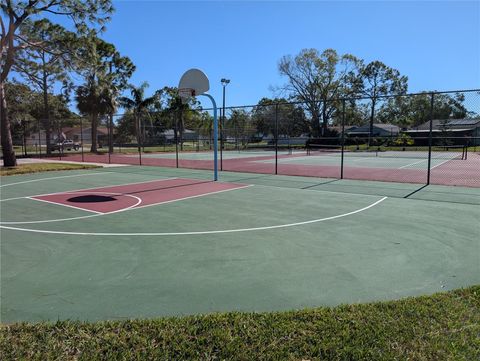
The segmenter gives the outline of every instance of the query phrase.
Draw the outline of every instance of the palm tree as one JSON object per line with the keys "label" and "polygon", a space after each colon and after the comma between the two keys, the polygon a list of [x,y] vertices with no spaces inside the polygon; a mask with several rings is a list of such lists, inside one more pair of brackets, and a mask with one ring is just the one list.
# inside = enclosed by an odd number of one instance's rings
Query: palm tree
{"label": "palm tree", "polygon": [[99,38],[93,32],[82,38],[81,42],[78,50],[79,54],[76,58],[79,69],[79,73],[85,80],[85,84],[77,88],[76,93],[77,106],[80,112],[91,117],[92,129],[92,141],[91,152],[97,152],[97,128],[100,116],[110,115],[111,118],[116,106],[115,99],[118,92],[125,88],[128,79],[136,68],[128,57],[122,57],[116,50],[114,45],[106,42]]}
{"label": "palm tree", "polygon": [[97,152],[97,129],[100,116],[111,113],[112,101],[110,95],[109,84],[102,80],[95,79],[95,77],[91,77],[86,84],[77,87],[75,99],[77,103],[77,107],[80,112],[91,117],[91,152]]}
{"label": "palm tree", "polygon": [[[119,104],[128,110],[132,112],[135,124],[136,135],[138,147],[140,147],[141,141],[141,131],[140,120],[142,115],[148,114],[149,109],[158,102],[158,95],[156,92],[153,96],[145,98],[145,89],[149,86],[147,82],[143,82],[140,86],[137,87],[131,84],[127,87],[130,88],[131,98],[125,97],[119,97]],[[143,133],[145,133],[145,126],[143,129]]]}
{"label": "palm tree", "polygon": [[200,131],[204,134],[208,135],[208,142],[209,148],[211,151],[213,142],[213,137],[214,121],[212,116],[211,116],[207,113],[202,113],[201,116],[202,120],[199,127],[199,131]]}

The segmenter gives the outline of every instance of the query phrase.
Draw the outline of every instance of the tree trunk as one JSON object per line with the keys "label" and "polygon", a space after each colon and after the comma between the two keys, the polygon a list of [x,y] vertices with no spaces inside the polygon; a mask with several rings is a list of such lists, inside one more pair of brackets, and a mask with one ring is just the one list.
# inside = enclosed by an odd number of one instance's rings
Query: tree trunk
{"label": "tree trunk", "polygon": [[14,152],[12,139],[11,134],[11,129],[10,122],[7,115],[7,106],[5,90],[4,86],[4,82],[0,82],[0,120],[1,126],[0,130],[2,151],[3,157],[3,163],[5,167],[12,167],[17,165],[16,157]]}
{"label": "tree trunk", "polygon": [[372,142],[373,132],[374,117],[376,101],[375,98],[372,98],[372,103],[370,119],[369,125],[369,129],[368,146],[370,147]]}
{"label": "tree trunk", "polygon": [[98,119],[98,115],[96,112],[92,114],[91,125],[91,150],[89,150],[93,153],[96,153],[97,151],[97,127]]}
{"label": "tree trunk", "polygon": [[319,111],[315,111],[313,112],[312,113],[312,125],[313,135],[314,137],[318,137],[322,134],[320,122],[320,116],[318,112]]}
{"label": "tree trunk", "polygon": [[328,126],[327,111],[326,103],[324,101],[322,108],[322,127],[321,132],[322,136],[324,136],[326,135]]}

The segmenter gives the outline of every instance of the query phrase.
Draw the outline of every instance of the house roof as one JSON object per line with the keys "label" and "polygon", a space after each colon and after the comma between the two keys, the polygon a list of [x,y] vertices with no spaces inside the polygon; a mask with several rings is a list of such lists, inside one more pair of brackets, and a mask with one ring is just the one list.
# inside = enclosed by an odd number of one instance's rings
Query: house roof
{"label": "house roof", "polygon": [[[172,135],[173,137],[174,133],[174,129],[168,129],[163,132],[162,133],[162,134],[167,136],[168,135]],[[196,133],[195,131],[188,129],[184,129],[183,133],[186,134],[191,134]]]}
{"label": "house roof", "polygon": [[[431,131],[428,129],[412,129],[404,131],[404,133],[428,133]],[[454,129],[449,129],[446,131],[451,132],[463,132],[470,131],[473,129],[471,128],[458,128]],[[438,133],[443,131],[444,130],[438,129],[432,129],[432,133]]]}
{"label": "house roof", "polygon": [[[342,130],[342,126],[338,125],[340,126],[332,126],[328,127],[329,129],[338,131],[339,132],[343,131]],[[355,126],[349,125],[345,125],[345,131],[346,131],[354,127]]]}
{"label": "house roof", "polygon": [[391,130],[397,130],[401,129],[396,125],[387,123],[385,124],[381,123],[380,123],[373,124],[374,127],[379,128],[390,131]]}
{"label": "house roof", "polygon": [[451,126],[467,126],[480,125],[480,119],[456,119],[449,121],[447,124]]}
{"label": "house roof", "polygon": [[[454,128],[460,127],[465,128],[472,129],[480,126],[480,119],[451,119],[446,122],[446,126]],[[444,124],[441,124],[446,120],[434,119],[432,121],[432,129],[437,129]],[[412,129],[419,130],[429,130],[430,126],[430,121],[428,121]]]}
{"label": "house roof", "polygon": [[[392,124],[386,124],[377,123],[373,124],[374,129],[375,128],[380,129],[391,132],[392,131],[398,132],[401,129],[397,126]],[[354,126],[349,129],[349,132],[354,132],[352,133],[358,132],[362,132],[362,133],[369,130],[370,125],[369,124],[365,124],[365,125],[358,126]]]}
{"label": "house roof", "polygon": [[[64,127],[66,128],[62,128],[62,132],[66,134],[72,134],[77,133],[79,134],[83,129],[83,133],[89,132],[91,128],[92,127],[82,127],[84,128],[76,127]],[[108,128],[103,126],[99,126],[98,128],[97,126],[97,132],[100,134],[107,135],[108,133]]]}

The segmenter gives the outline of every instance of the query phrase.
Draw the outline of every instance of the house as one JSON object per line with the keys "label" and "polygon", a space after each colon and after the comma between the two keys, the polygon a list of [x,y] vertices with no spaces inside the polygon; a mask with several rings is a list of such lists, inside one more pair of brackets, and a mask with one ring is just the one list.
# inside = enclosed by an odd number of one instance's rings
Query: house
{"label": "house", "polygon": [[344,128],[345,134],[351,129],[357,127],[355,126],[350,125],[346,125],[343,127],[340,125],[336,125],[334,126],[329,126],[328,128],[330,131],[335,133],[335,132],[339,135],[341,135]]}
{"label": "house", "polygon": [[[61,132],[65,135],[66,139],[72,140],[75,142],[86,144],[91,144],[92,139],[91,134],[91,127],[79,128],[81,127],[72,127],[68,128],[63,128]],[[100,125],[97,129],[97,144],[108,144],[108,128]]]}
{"label": "house", "polygon": [[[480,145],[480,119],[443,119],[445,120],[434,119],[432,122],[432,138],[448,138],[450,144],[455,145],[464,145],[468,142],[469,145]],[[404,131],[404,132],[414,139],[416,145],[428,145],[428,141],[430,130],[430,121],[428,121],[415,128]]]}
{"label": "house", "polygon": [[[182,137],[183,141],[196,141],[198,138],[198,133],[192,130],[186,129],[185,130],[184,128]],[[167,142],[171,143],[174,142],[175,138],[175,133],[174,129],[168,129],[161,133],[161,134]]]}
{"label": "house", "polygon": [[[372,137],[392,137],[396,136],[400,133],[400,129],[398,126],[391,124],[373,124],[373,128]],[[366,124],[361,126],[353,126],[344,132],[349,137],[368,137],[370,134],[370,124]]]}
{"label": "house", "polygon": [[[79,128],[81,127],[66,127],[62,128],[60,133],[58,132],[52,131],[50,137],[51,143],[55,143],[59,141],[67,139],[76,142],[87,144],[91,144],[91,127]],[[32,146],[39,145],[46,146],[46,135],[44,129],[39,132],[33,132],[29,134],[26,138],[26,144]],[[97,129],[97,143],[107,143],[108,139],[108,127],[99,126]]]}
{"label": "house", "polygon": [[[26,134],[25,141],[27,146],[37,146],[46,147],[47,142],[47,138],[46,133],[43,129],[38,132],[30,132],[27,136]],[[59,133],[53,130],[50,134],[50,143],[53,144],[58,142],[56,141],[61,141],[67,139],[64,133],[64,132]]]}
{"label": "house", "polygon": [[46,135],[45,133],[42,129],[40,132],[32,132],[28,135],[25,138],[25,142],[27,146],[33,146],[35,147],[40,146],[45,147],[47,142],[46,141]]}

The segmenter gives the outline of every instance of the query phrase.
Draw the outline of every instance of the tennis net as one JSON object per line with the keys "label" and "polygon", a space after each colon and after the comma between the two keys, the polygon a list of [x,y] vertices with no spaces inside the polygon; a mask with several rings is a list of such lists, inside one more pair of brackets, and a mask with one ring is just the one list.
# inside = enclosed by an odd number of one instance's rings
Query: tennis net
{"label": "tennis net", "polygon": [[[369,157],[392,158],[423,159],[427,159],[429,152],[428,147],[389,147],[385,146],[379,147],[362,148],[358,147],[347,146],[343,148],[343,153],[345,157]],[[459,160],[463,160],[467,159],[467,155],[468,147],[464,145],[449,145],[445,146],[433,146],[431,154],[432,159]],[[306,149],[307,155],[330,156],[341,156],[342,152],[342,145],[307,144]]]}

